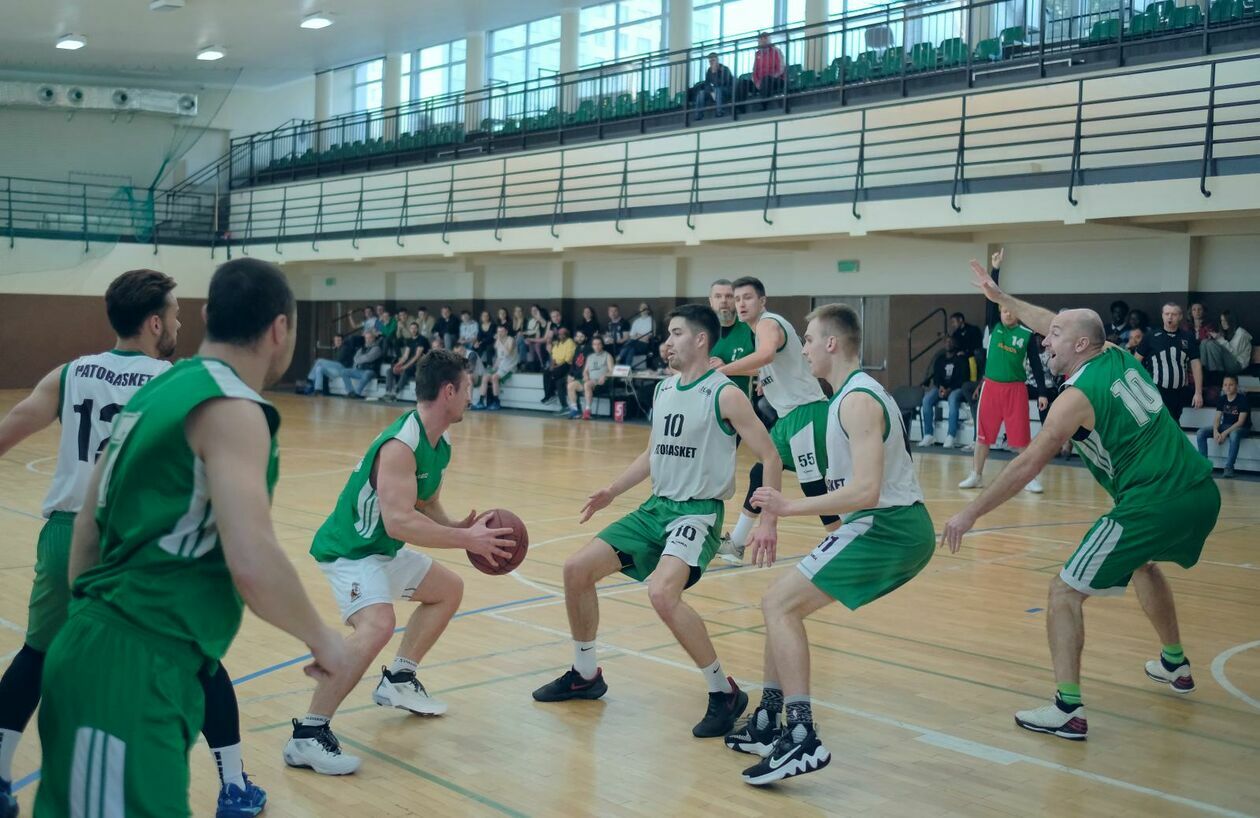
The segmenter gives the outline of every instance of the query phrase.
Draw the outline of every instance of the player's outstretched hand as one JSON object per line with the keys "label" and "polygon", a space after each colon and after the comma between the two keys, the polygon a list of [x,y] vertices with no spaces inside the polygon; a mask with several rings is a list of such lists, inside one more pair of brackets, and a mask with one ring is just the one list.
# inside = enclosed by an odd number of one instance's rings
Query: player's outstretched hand
{"label": "player's outstretched hand", "polygon": [[1000,248],[997,252],[993,253],[991,257],[991,269],[997,270],[1001,267],[1004,257],[1004,248]]}
{"label": "player's outstretched hand", "polygon": [[708,361],[708,367],[711,369],[718,369],[725,365],[725,362],[719,357],[715,356],[711,356]]}
{"label": "player's outstretched hand", "polygon": [[777,553],[777,532],[774,525],[763,522],[754,528],[750,536],[749,544],[751,548],[749,560],[751,564],[761,567],[771,567],[774,563]]}
{"label": "player's outstretched hand", "polygon": [[468,539],[465,548],[468,552],[484,557],[490,562],[491,566],[497,568],[499,559],[507,560],[516,546],[515,540],[511,539],[513,528],[489,528],[487,522],[487,514],[476,520],[468,529]]}
{"label": "player's outstretched hand", "polygon": [[[977,260],[973,259],[970,263],[973,274],[973,285],[980,289],[987,299],[995,303],[999,303],[1004,294],[995,281],[989,271],[984,268]],[[1000,253],[993,256],[1000,261]]]}
{"label": "player's outstretched hand", "polygon": [[581,515],[579,521],[580,524],[587,522],[593,515],[610,504],[614,498],[614,496],[609,488],[603,488],[588,496],[587,501],[581,511]]}
{"label": "player's outstretched hand", "polygon": [[947,522],[941,537],[940,545],[948,545],[950,553],[957,553],[960,547],[962,538],[975,524],[975,518],[964,510],[953,517]]}
{"label": "player's outstretched hand", "polygon": [[306,675],[317,680],[338,676],[350,670],[350,661],[344,638],[330,627],[322,627],[319,637],[313,644],[308,645],[312,654],[312,662],[302,669]]}
{"label": "player's outstretched hand", "polygon": [[789,502],[778,490],[768,487],[761,487],[755,491],[750,501],[752,506],[761,511],[770,513],[778,517],[787,516]]}

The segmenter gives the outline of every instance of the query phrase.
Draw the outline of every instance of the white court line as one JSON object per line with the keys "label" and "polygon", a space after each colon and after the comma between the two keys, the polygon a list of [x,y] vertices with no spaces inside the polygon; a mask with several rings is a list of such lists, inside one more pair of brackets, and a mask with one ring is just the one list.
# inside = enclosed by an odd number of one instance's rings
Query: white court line
{"label": "white court line", "polygon": [[18,633],[24,635],[26,632],[25,628],[15,623],[11,622],[6,619],[0,618],[0,626]]}
{"label": "white court line", "polygon": [[1260,646],[1260,640],[1237,645],[1222,652],[1211,662],[1211,671],[1214,677],[1223,688],[1232,695],[1255,708],[1260,710],[1260,702],[1239,689],[1228,679],[1225,673],[1225,665],[1232,656],[1247,650]]}
{"label": "white court line", "polygon": [[[953,750],[975,758],[1005,765],[1021,762],[1067,774],[1121,789],[1161,799],[1171,803],[1230,818],[1256,818],[1249,814],[1236,811],[1205,802],[1016,752],[952,735],[881,714],[841,705],[814,698],[815,705],[851,716],[916,733],[915,739],[939,748]],[[697,672],[697,668],[666,658],[619,646],[600,640],[598,646],[692,673]],[[500,612],[487,612],[491,618],[555,635],[569,636],[554,628],[514,619]],[[744,691],[756,689],[761,686],[745,680],[736,680]]]}

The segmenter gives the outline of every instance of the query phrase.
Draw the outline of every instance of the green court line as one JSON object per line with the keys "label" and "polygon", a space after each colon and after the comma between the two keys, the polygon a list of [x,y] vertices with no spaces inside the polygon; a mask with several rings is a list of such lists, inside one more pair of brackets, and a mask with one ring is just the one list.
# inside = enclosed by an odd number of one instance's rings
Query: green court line
{"label": "green court line", "polygon": [[435,784],[512,818],[528,818],[528,814],[512,808],[442,777],[419,768],[388,754],[349,738],[341,736],[341,742],[363,753],[390,764],[415,776]]}

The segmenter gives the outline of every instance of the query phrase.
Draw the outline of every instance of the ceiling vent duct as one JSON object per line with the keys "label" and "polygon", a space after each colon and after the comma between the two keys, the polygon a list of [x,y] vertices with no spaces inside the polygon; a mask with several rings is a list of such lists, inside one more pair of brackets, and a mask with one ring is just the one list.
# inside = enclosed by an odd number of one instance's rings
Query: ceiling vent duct
{"label": "ceiling vent duct", "polygon": [[166,90],[110,86],[65,85],[53,83],[0,82],[0,106],[37,106],[43,108],[64,108],[74,110],[94,110],[118,112],[161,114],[185,117],[197,116],[198,110],[198,97],[194,94]]}

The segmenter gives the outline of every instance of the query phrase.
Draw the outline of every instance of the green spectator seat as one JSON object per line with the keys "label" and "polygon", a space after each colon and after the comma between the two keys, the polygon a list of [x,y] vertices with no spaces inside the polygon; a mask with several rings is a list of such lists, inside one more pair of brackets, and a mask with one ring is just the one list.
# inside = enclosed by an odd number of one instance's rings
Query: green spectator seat
{"label": "green spectator seat", "polygon": [[1199,26],[1202,22],[1202,13],[1199,5],[1192,5],[1190,6],[1180,6],[1175,9],[1173,16],[1173,24],[1175,29],[1185,29]]}
{"label": "green spectator seat", "polygon": [[911,65],[913,70],[918,71],[934,70],[937,66],[938,60],[938,53],[936,48],[931,42],[916,43],[912,48],[911,53]]}
{"label": "green spectator seat", "polygon": [[623,93],[616,97],[615,106],[616,117],[627,117],[635,115],[636,111],[633,99],[630,94]]}
{"label": "green spectator seat", "polygon": [[967,43],[960,38],[951,38],[941,42],[940,53],[940,63],[942,67],[952,67],[964,64],[967,58]]}
{"label": "green spectator seat", "polygon": [[883,55],[882,68],[884,74],[890,76],[900,75],[906,67],[906,61],[903,47],[898,46],[893,46],[886,49]]}
{"label": "green spectator seat", "polygon": [[675,110],[684,108],[686,104],[686,91],[679,91],[674,96],[669,107]]}
{"label": "green spectator seat", "polygon": [[1086,41],[1089,44],[1095,44],[1114,40],[1118,39],[1120,30],[1120,20],[1117,18],[1109,18],[1102,20],[1096,21],[1091,28]]}
{"label": "green spectator seat", "polygon": [[1026,29],[1022,26],[1013,26],[1003,30],[1000,35],[1001,44],[1003,48],[1026,44],[1027,40]]}
{"label": "green spectator seat", "polygon": [[977,62],[990,61],[996,61],[1001,59],[1002,53],[1001,41],[997,38],[991,38],[980,41],[973,56],[973,61]]}

